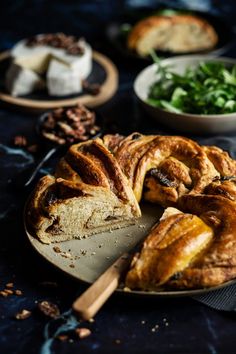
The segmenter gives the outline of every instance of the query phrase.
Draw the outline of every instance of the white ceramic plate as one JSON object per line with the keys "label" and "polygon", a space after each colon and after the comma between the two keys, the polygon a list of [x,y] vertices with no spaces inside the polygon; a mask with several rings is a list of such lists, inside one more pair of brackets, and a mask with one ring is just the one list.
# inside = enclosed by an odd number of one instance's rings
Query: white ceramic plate
{"label": "white ceramic plate", "polygon": [[[226,114],[203,115],[184,113],[177,113],[169,112],[153,106],[147,103],[147,99],[150,86],[155,82],[158,81],[158,76],[156,73],[156,64],[152,64],[140,72],[136,78],[134,84],[134,89],[135,93],[142,105],[149,115],[159,122],[181,132],[200,133],[200,134],[213,133],[226,133],[236,129],[236,113]],[[236,59],[224,58],[217,58],[212,56],[202,55],[192,55],[190,56],[182,56],[169,58],[162,61],[162,66],[171,66],[171,70],[182,75],[187,67],[196,67],[200,61],[219,61],[231,65],[236,65]]]}
{"label": "white ceramic plate", "polygon": [[[126,252],[133,249],[134,246],[147,235],[151,228],[159,219],[163,211],[160,207],[152,205],[146,204],[142,206],[142,216],[136,225],[129,226],[129,227],[102,233],[80,240],[74,240],[46,245],[42,243],[31,234],[25,222],[25,229],[29,240],[38,253],[60,270],[77,279],[91,284],[121,255]],[[127,292],[121,289],[119,291],[129,295],[142,296],[157,296],[161,297],[188,296],[196,295],[215,290],[221,287],[232,284],[232,281],[220,286],[208,289],[189,290],[177,291],[158,291],[160,292],[135,291]],[[60,253],[55,252],[54,247],[59,247]]]}

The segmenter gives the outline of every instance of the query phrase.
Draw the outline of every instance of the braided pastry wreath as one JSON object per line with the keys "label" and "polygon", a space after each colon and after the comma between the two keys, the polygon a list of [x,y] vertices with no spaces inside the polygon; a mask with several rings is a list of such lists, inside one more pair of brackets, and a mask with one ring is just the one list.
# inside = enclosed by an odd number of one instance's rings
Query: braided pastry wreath
{"label": "braided pastry wreath", "polygon": [[56,242],[76,238],[86,237],[92,234],[129,225],[142,215],[138,204],[142,199],[160,205],[166,209],[160,221],[154,226],[146,239],[140,252],[135,255],[126,277],[126,285],[131,288],[156,290],[164,287],[174,289],[211,287],[223,283],[236,277],[236,163],[227,153],[216,147],[199,146],[196,142],[186,138],[177,136],[161,136],[153,135],[145,136],[138,133],[134,133],[127,137],[116,135],[107,135],[102,139],[91,140],[71,146],[63,159],[59,162],[54,176],[45,176],[38,183],[30,198],[27,210],[28,223],[36,236],[44,243]]}

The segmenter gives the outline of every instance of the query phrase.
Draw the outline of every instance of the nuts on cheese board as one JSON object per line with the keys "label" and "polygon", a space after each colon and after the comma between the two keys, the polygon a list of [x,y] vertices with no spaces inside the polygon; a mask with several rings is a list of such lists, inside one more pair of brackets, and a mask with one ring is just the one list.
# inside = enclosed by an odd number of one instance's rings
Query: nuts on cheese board
{"label": "nuts on cheese board", "polygon": [[28,94],[34,91],[45,87],[51,96],[63,96],[81,92],[82,90],[82,80],[86,79],[91,72],[92,68],[92,50],[89,44],[83,39],[79,39],[73,36],[68,36],[63,33],[56,33],[54,34],[42,34],[28,39],[24,39],[18,42],[11,50],[12,62],[6,74],[6,89],[14,96],[18,96]]}

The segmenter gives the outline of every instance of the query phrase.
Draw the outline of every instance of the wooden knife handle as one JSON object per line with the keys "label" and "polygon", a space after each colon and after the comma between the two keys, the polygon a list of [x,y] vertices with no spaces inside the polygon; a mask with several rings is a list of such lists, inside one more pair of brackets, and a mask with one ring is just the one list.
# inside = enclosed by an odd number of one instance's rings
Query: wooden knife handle
{"label": "wooden knife handle", "polygon": [[130,263],[132,257],[129,253],[125,253],[116,260],[96,281],[80,296],[75,300],[72,306],[73,310],[80,315],[81,319],[88,320],[94,316],[106,301],[116,289],[118,286],[121,275]]}

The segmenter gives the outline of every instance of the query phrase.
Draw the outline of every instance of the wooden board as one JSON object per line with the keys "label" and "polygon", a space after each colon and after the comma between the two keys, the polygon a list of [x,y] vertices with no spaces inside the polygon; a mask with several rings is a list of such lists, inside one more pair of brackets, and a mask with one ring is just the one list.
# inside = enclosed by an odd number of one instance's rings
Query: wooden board
{"label": "wooden board", "polygon": [[[75,97],[71,97],[60,99],[60,98],[53,100],[39,100],[26,97],[15,97],[3,91],[4,90],[0,91],[0,100],[8,104],[22,108],[35,111],[41,111],[56,108],[60,106],[66,107],[76,105],[78,102],[83,104],[90,108],[98,106],[108,101],[116,93],[118,85],[118,71],[116,67],[112,61],[104,55],[98,52],[93,51],[93,60],[97,63],[104,69],[106,76],[104,81],[101,85],[101,89],[99,94],[95,96],[87,94],[81,94]],[[11,52],[8,51],[0,53],[0,64],[5,60],[10,58],[10,53]]]}

